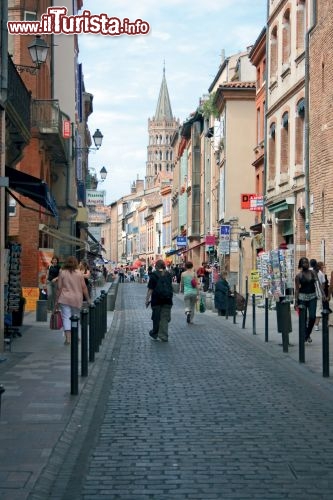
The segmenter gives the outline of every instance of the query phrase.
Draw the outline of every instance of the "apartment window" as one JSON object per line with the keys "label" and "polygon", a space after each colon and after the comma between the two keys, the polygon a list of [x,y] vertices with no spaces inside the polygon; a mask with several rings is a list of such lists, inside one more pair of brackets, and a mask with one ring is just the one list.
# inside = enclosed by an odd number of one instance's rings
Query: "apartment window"
{"label": "apartment window", "polygon": [[37,13],[35,12],[28,11],[24,11],[24,21],[36,21],[37,19]]}
{"label": "apartment window", "polygon": [[280,162],[281,160],[280,169],[280,173],[287,173],[289,166],[289,116],[288,112],[285,112],[282,117],[281,128],[281,149]]}
{"label": "apartment window", "polygon": [[305,43],[306,27],[305,23],[306,15],[306,4],[305,0],[299,0],[297,7],[296,14],[296,48],[299,53],[303,52],[305,48]]}
{"label": "apartment window", "polygon": [[303,171],[304,161],[304,152],[305,120],[305,102],[304,97],[298,101],[296,108],[295,139],[296,139],[295,146],[295,157],[296,165],[301,166]]}
{"label": "apartment window", "polygon": [[275,80],[276,78],[277,71],[278,55],[278,43],[277,26],[274,26],[271,33],[270,46],[270,78]]}
{"label": "apartment window", "polygon": [[268,145],[269,153],[269,180],[274,180],[276,175],[276,125],[277,124],[273,123],[270,125],[269,132],[269,141]]}
{"label": "apartment window", "polygon": [[260,108],[257,108],[257,143],[258,145],[261,139],[261,115]]}
{"label": "apartment window", "polygon": [[289,65],[290,63],[290,52],[291,38],[290,17],[290,11],[291,10],[287,9],[284,14],[283,18],[282,35],[282,64],[285,65]]}

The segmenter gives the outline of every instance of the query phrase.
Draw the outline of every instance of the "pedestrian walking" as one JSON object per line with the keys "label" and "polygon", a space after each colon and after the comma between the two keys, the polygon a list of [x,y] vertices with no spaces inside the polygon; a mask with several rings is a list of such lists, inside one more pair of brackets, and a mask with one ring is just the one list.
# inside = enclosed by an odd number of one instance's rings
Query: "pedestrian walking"
{"label": "pedestrian walking", "polygon": [[173,303],[172,299],[173,295],[172,282],[171,274],[167,271],[163,260],[157,260],[155,267],[155,271],[151,273],[147,287],[146,306],[147,308],[151,303],[153,327],[149,334],[151,338],[164,342],[168,342],[168,325],[171,319],[171,310]]}
{"label": "pedestrian walking", "polygon": [[58,277],[61,267],[59,263],[59,258],[54,255],[51,260],[51,263],[48,269],[47,282],[47,290],[48,310],[53,312],[54,308],[56,295]]}
{"label": "pedestrian walking", "polygon": [[66,260],[64,265],[60,271],[58,278],[58,287],[55,308],[59,304],[61,313],[65,339],[65,345],[69,345],[71,341],[71,316],[80,314],[84,297],[90,305],[91,302],[86,284],[85,285],[84,277],[78,267],[78,262],[76,258],[70,255]]}
{"label": "pedestrian walking", "polygon": [[119,276],[119,283],[124,283],[125,275],[125,271],[123,265],[121,265],[118,272]]}
{"label": "pedestrian walking", "polygon": [[308,319],[305,334],[305,342],[312,343],[311,334],[316,318],[317,296],[315,283],[317,279],[314,271],[310,269],[310,264],[308,258],[304,257],[299,260],[298,268],[300,270],[295,277],[295,309],[300,305],[304,305],[308,313]]}
{"label": "pedestrian walking", "polygon": [[317,278],[316,287],[317,299],[316,318],[314,326],[314,331],[319,331],[319,326],[322,315],[323,307],[327,300],[327,295],[326,297],[324,286],[325,288],[325,284],[324,263],[322,262],[317,262],[316,259],[310,259],[310,267],[315,273]]}
{"label": "pedestrian walking", "polygon": [[228,308],[228,303],[230,292],[230,286],[227,280],[228,275],[227,271],[223,271],[220,275],[218,281],[216,282],[214,296],[214,305],[218,312],[218,316],[225,316],[227,312]]}
{"label": "pedestrian walking", "polygon": [[199,297],[199,289],[197,276],[193,269],[193,263],[189,261],[185,263],[185,271],[181,273],[180,290],[181,293],[184,293],[184,301],[186,320],[188,324],[193,323],[195,312],[196,303]]}
{"label": "pedestrian walking", "polygon": [[91,272],[88,264],[87,261],[83,260],[82,260],[79,265],[79,269],[82,274],[84,278],[85,283],[87,287],[90,298],[91,296],[91,291],[92,287],[91,282]]}

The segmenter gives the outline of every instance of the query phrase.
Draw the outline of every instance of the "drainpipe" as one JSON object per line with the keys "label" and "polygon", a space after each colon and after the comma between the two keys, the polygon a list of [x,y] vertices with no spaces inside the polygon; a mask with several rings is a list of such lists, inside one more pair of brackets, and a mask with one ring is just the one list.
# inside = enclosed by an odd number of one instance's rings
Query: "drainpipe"
{"label": "drainpipe", "polygon": [[0,166],[0,354],[4,349],[4,285],[5,251],[6,237],[5,231],[6,225],[6,203],[5,188],[8,181],[5,176],[5,153],[6,149],[5,144],[6,140],[5,111],[4,107],[7,97],[8,75],[8,34],[7,30],[8,10],[8,4],[7,0],[0,1],[0,15],[1,29],[0,33],[1,47],[0,82]]}
{"label": "drainpipe", "polygon": [[[267,0],[267,9],[266,20],[267,18],[266,27],[266,55],[265,78],[265,94],[264,117],[264,163],[263,180],[263,184],[262,188],[264,197],[263,208],[261,216],[262,228],[266,222],[266,209],[265,205],[266,197],[267,175],[267,117],[268,105],[267,101],[268,91],[268,81],[269,77],[268,70],[269,41],[269,33],[268,26],[269,10],[270,0]],[[264,230],[264,249],[266,252],[266,224]]]}
{"label": "drainpipe", "polygon": [[315,28],[317,21],[317,1],[313,0],[312,7],[312,18],[313,20],[311,28],[307,31],[305,41],[305,140],[305,157],[304,161],[305,173],[305,236],[307,241],[310,241],[310,198],[309,175],[310,162],[309,139],[309,73],[310,75],[309,66],[309,51],[310,37],[314,28]]}

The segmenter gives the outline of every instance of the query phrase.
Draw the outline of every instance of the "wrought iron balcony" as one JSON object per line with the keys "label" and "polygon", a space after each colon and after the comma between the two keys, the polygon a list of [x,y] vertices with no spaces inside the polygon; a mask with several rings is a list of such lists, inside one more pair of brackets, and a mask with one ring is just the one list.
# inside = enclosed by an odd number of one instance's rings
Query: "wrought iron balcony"
{"label": "wrought iron balcony", "polygon": [[32,126],[38,129],[39,134],[45,143],[51,155],[52,160],[56,163],[67,163],[70,158],[70,147],[69,140],[65,140],[63,137],[63,123],[69,119],[60,109],[58,100],[34,100],[32,104]]}
{"label": "wrought iron balcony", "polygon": [[6,125],[8,137],[8,141],[7,156],[6,160],[7,164],[14,164],[19,158],[22,153],[24,147],[29,143],[31,136],[31,95],[17,71],[13,62],[10,56],[8,56],[8,86],[6,108],[7,123]]}

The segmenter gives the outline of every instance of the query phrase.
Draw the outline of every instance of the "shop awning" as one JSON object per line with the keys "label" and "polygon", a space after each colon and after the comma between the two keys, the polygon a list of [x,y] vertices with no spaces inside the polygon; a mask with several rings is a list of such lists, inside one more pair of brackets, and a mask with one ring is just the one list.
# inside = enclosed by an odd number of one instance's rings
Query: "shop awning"
{"label": "shop awning", "polygon": [[62,232],[45,224],[39,224],[39,231],[40,231],[53,237],[62,241],[62,242],[70,244],[74,246],[79,246],[83,248],[87,249],[87,243],[79,238],[78,238]]}
{"label": "shop awning", "polygon": [[33,207],[26,206],[12,194],[11,190],[15,191],[15,192],[27,197],[41,206],[46,209],[51,216],[58,218],[59,216],[55,200],[52,196],[48,186],[44,181],[35,177],[15,169],[6,166],[5,170],[5,174],[9,179],[9,186],[8,190],[13,197],[19,204],[25,208],[35,210]]}
{"label": "shop awning", "polygon": [[181,254],[186,253],[205,244],[205,241],[202,242],[195,245],[190,248],[184,250],[180,250],[179,253]]}

